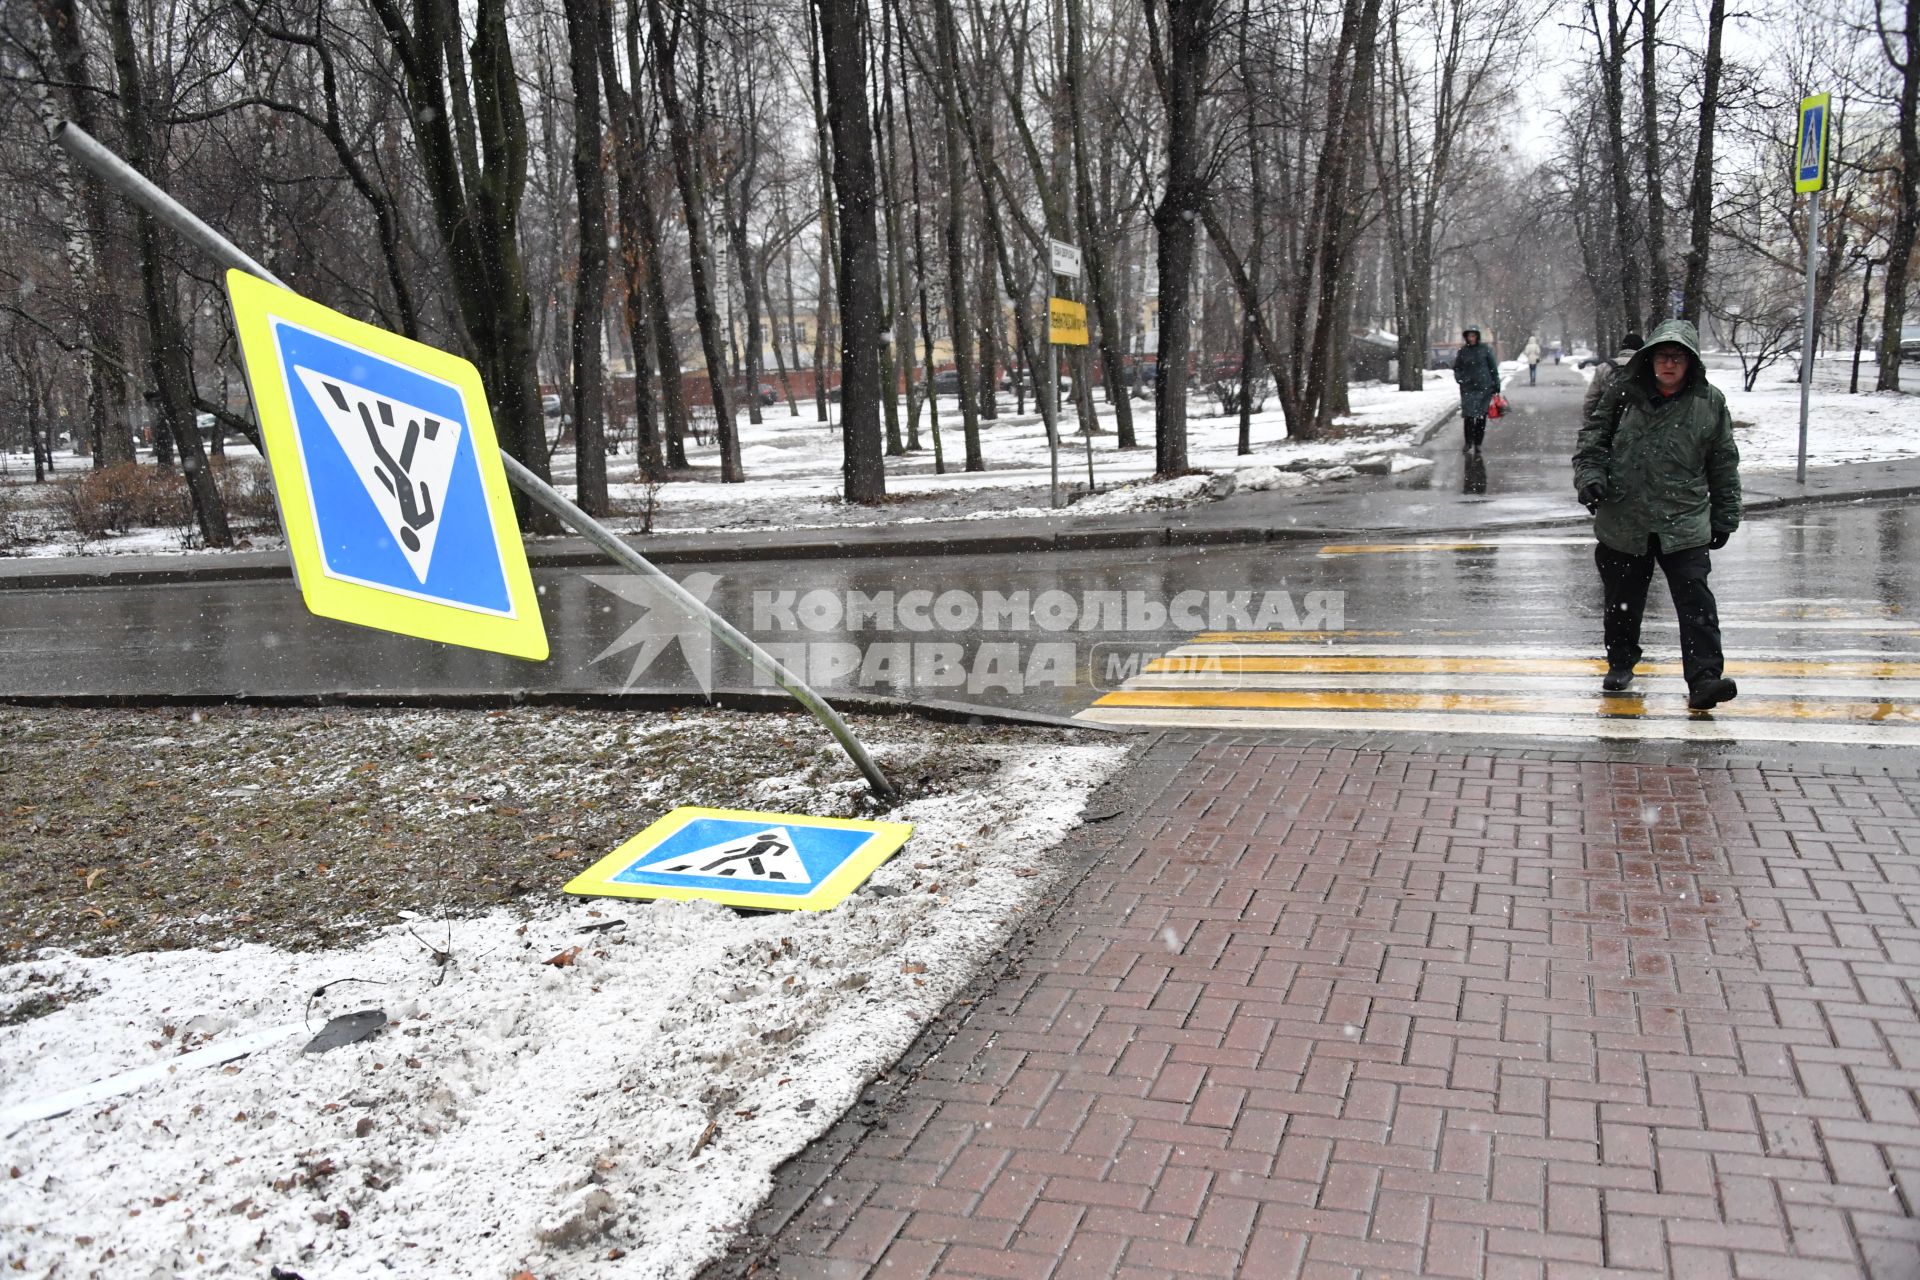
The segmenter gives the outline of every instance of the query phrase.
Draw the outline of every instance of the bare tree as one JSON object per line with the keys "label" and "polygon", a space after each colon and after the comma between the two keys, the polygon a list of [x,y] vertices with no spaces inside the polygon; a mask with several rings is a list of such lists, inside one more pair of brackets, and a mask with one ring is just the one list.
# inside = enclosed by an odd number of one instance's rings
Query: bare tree
{"label": "bare tree", "polygon": [[832,174],[838,209],[840,271],[838,296],[843,339],[842,378],[844,496],[849,502],[876,503],[886,496],[879,409],[881,336],[886,324],[880,305],[877,176],[866,91],[868,64],[865,0],[812,0],[819,21],[828,117],[833,141]]}
{"label": "bare tree", "polygon": [[1191,342],[1191,309],[1189,296],[1201,217],[1207,202],[1199,115],[1220,0],[1144,0],[1152,62],[1166,120],[1166,161],[1161,198],[1152,218],[1158,237],[1159,342],[1155,378],[1156,410],[1156,477],[1173,479],[1189,471],[1187,441],[1188,358]]}
{"label": "bare tree", "polygon": [[[409,118],[458,309],[491,399],[500,445],[542,479],[549,474],[535,364],[532,316],[517,236],[527,173],[527,133],[503,0],[480,0],[474,10],[473,40],[467,56],[462,58],[461,11],[438,0],[415,0],[410,21],[397,0],[369,0],[400,62],[405,80]],[[545,523],[520,499],[522,521]]]}
{"label": "bare tree", "polygon": [[[148,352],[161,418],[160,425],[177,449],[201,535],[208,546],[227,546],[231,541],[224,504],[210,469],[198,429],[188,335],[176,311],[172,285],[162,253],[163,237],[158,223],[143,207],[135,206],[134,219],[139,250],[142,291],[149,331]],[[165,188],[167,175],[160,169],[157,125],[152,105],[148,101],[134,26],[127,0],[109,0],[108,23],[119,88],[123,132],[129,164]]]}
{"label": "bare tree", "polygon": [[1702,85],[1697,124],[1696,147],[1688,201],[1689,237],[1680,315],[1697,325],[1701,318],[1707,288],[1713,217],[1713,172],[1722,76],[1722,35],[1726,17],[1726,0],[1710,0],[1707,21],[1707,41],[1702,72]]}
{"label": "bare tree", "polygon": [[564,9],[569,45],[569,64],[573,94],[573,169],[579,221],[578,267],[570,334],[576,463],[577,504],[591,515],[605,515],[609,509],[604,418],[604,376],[601,341],[608,267],[605,182],[602,164],[602,126],[599,64],[603,43],[603,5],[597,0],[565,0]]}
{"label": "bare tree", "polygon": [[[667,0],[645,0],[652,46],[651,63],[660,103],[667,122],[674,170],[686,223],[689,245],[688,266],[693,282],[696,315],[716,419],[716,434],[721,452],[721,481],[734,484],[743,480],[733,403],[728,382],[725,340],[714,299],[713,261],[708,234],[702,169],[694,152],[693,134],[678,84],[676,65],[688,27],[688,10],[675,7],[670,27],[665,10]],[[704,37],[697,12],[691,29],[696,42]]]}
{"label": "bare tree", "polygon": [[1885,280],[1877,390],[1900,390],[1900,334],[1906,313],[1909,267],[1920,225],[1920,121],[1916,118],[1920,113],[1920,3],[1909,2],[1899,7],[1900,27],[1892,29],[1885,20],[1885,0],[1875,0],[1875,27],[1884,56],[1899,78],[1896,122],[1899,164],[1896,182],[1896,218],[1889,244],[1889,256]]}

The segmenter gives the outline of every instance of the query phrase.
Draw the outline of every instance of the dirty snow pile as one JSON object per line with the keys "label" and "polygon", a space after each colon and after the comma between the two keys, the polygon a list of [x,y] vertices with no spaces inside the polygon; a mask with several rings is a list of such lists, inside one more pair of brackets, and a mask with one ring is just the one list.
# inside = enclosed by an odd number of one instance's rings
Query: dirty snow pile
{"label": "dirty snow pile", "polygon": [[[826,1128],[899,1055],[1058,876],[1053,847],[1125,753],[1115,745],[984,747],[1000,764],[974,790],[913,801],[892,816],[916,824],[912,838],[858,893],[828,912],[746,916],[711,904],[582,900],[536,914],[413,920],[353,950],[297,954],[251,945],[92,959],[57,953],[0,971],[0,994],[48,984],[90,993],[53,1013],[0,1029],[0,1113],[81,1084],[280,1027],[280,1039],[227,1065],[185,1066],[159,1083],[46,1120],[0,1121],[0,1264],[28,1277],[299,1276],[306,1280],[533,1275],[542,1279],[688,1276],[719,1252],[769,1191],[773,1169]],[[362,1043],[308,1055],[302,1046],[331,1016],[366,1008],[385,1010],[385,1029]]]}

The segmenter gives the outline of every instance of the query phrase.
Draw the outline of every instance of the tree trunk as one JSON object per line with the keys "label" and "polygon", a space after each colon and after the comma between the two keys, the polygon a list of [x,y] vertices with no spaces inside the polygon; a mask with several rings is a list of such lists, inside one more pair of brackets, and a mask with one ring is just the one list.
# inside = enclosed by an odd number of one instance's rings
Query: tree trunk
{"label": "tree trunk", "polygon": [[1122,386],[1125,342],[1110,264],[1110,243],[1095,199],[1084,97],[1085,57],[1082,0],[1065,0],[1068,48],[1065,85],[1071,131],[1077,224],[1087,282],[1087,295],[1093,304],[1104,383],[1115,426],[1117,447],[1124,450],[1136,447],[1131,404]]}
{"label": "tree trunk", "polygon": [[653,321],[648,278],[650,264],[645,256],[638,207],[643,179],[640,169],[643,154],[638,137],[638,122],[632,97],[619,80],[613,58],[610,14],[602,14],[600,66],[607,99],[616,183],[617,225],[624,297],[623,314],[633,358],[636,429],[635,450],[641,478],[650,480],[661,474],[662,460],[653,373],[654,359]]}
{"label": "tree trunk", "polygon": [[1216,0],[1146,0],[1145,10],[1151,38],[1154,68],[1166,117],[1166,165],[1162,197],[1152,216],[1158,239],[1159,338],[1155,376],[1156,410],[1155,477],[1170,480],[1189,472],[1187,440],[1188,362],[1191,338],[1191,282],[1202,213],[1206,202],[1198,105],[1205,89]]}
{"label": "tree trunk", "polygon": [[1726,13],[1726,0],[1711,0],[1708,15],[1708,38],[1704,67],[1696,149],[1688,206],[1690,237],[1682,299],[1682,317],[1698,326],[1704,312],[1712,226],[1714,148],[1722,69],[1721,42]]}
{"label": "tree trunk", "polygon": [[605,184],[602,166],[602,125],[600,105],[599,58],[604,38],[602,33],[603,7],[597,0],[564,0],[573,96],[574,135],[572,162],[579,218],[578,269],[571,327],[572,387],[576,456],[576,492],[578,505],[590,515],[603,516],[609,509],[605,438],[604,381],[601,338],[608,267]]}
{"label": "tree trunk", "polygon": [[[550,473],[538,387],[531,306],[517,236],[526,172],[528,141],[503,0],[479,0],[470,52],[471,82],[461,56],[457,10],[428,0],[416,0],[411,28],[394,0],[370,0],[400,58],[407,85],[408,111],[439,238],[448,263],[448,279],[486,387],[500,446],[544,480]],[[516,493],[516,507],[524,524],[545,528],[550,521]]]}
{"label": "tree trunk", "polygon": [[[124,374],[125,361],[119,328],[113,312],[113,300],[124,293],[121,272],[109,238],[110,219],[104,186],[91,171],[74,165],[82,236],[68,236],[68,261],[82,302],[80,317],[87,340],[83,352],[88,390],[89,434],[96,468],[134,460]],[[62,79],[61,94],[68,117],[96,138],[102,134],[77,6],[73,0],[39,0],[39,8]]]}
{"label": "tree trunk", "polygon": [[867,59],[864,0],[813,0],[819,20],[828,116],[833,145],[833,181],[838,204],[840,274],[838,295],[842,335],[842,409],[844,497],[848,502],[877,503],[886,496],[879,400],[881,391],[879,358],[884,318],[880,309],[876,168],[866,91]]}
{"label": "tree trunk", "polygon": [[679,45],[678,24],[683,15],[676,13],[676,32],[670,38],[662,0],[645,0],[653,46],[652,69],[667,125],[675,175],[686,221],[695,309],[716,419],[716,434],[720,450],[722,483],[737,483],[743,480],[733,407],[727,383],[725,339],[714,302],[713,259],[709,242],[701,174],[684,105],[680,98],[675,69]]}
{"label": "tree trunk", "polygon": [[[143,299],[149,324],[149,366],[158,395],[162,429],[176,446],[203,542],[209,547],[225,547],[231,542],[224,506],[206,457],[197,426],[189,344],[175,305],[162,254],[161,228],[142,206],[134,210]],[[145,99],[138,50],[127,0],[111,0],[108,11],[113,59],[118,79],[128,163],[165,189],[165,174],[158,171],[156,139],[150,106]]]}
{"label": "tree trunk", "polygon": [[1353,39],[1353,69],[1337,116],[1330,118],[1321,174],[1326,189],[1315,266],[1318,293],[1312,339],[1308,348],[1302,417],[1311,416],[1317,434],[1345,405],[1345,370],[1338,364],[1348,322],[1343,289],[1349,281],[1351,247],[1357,231],[1362,193],[1359,149],[1364,143],[1370,107],[1380,0],[1350,0],[1343,25],[1358,23]]}
{"label": "tree trunk", "polygon": [[[1619,16],[1617,0],[1608,0],[1607,29],[1600,36],[1601,81],[1606,155],[1611,181],[1614,230],[1614,264],[1625,317],[1629,326],[1641,326],[1645,312],[1642,304],[1639,248],[1625,144],[1624,115],[1624,92],[1625,28]],[[1597,25],[1598,14],[1589,6]]]}
{"label": "tree trunk", "polygon": [[1648,268],[1648,326],[1667,316],[1671,303],[1671,287],[1665,240],[1665,203],[1658,108],[1657,45],[1657,16],[1659,7],[1654,0],[1641,0],[1641,95],[1643,180],[1646,211]]}
{"label": "tree trunk", "polygon": [[1900,390],[1900,335],[1906,316],[1909,267],[1920,222],[1920,122],[1915,119],[1920,105],[1920,2],[1905,5],[1899,41],[1903,57],[1893,57],[1891,32],[1881,31],[1882,44],[1900,77],[1897,119],[1897,134],[1901,162],[1897,182],[1896,221],[1890,241],[1883,301],[1878,390]]}
{"label": "tree trunk", "polygon": [[942,161],[947,177],[947,217],[946,236],[948,321],[957,379],[965,449],[964,470],[971,473],[985,470],[980,434],[971,333],[971,319],[965,271],[966,225],[963,184],[959,179],[965,152],[957,85],[957,49],[951,5],[941,3],[933,5],[938,86],[944,127]]}
{"label": "tree trunk", "polygon": [[[894,57],[889,53],[883,57],[883,98],[885,121],[879,133],[884,151],[884,203],[888,256],[892,276],[891,297],[893,371],[889,378],[886,394],[892,402],[905,395],[906,437],[898,452],[916,451],[920,448],[919,431],[920,408],[914,375],[913,336],[909,299],[915,295],[905,234],[900,214],[898,131],[895,122]],[[895,28],[892,23],[882,20],[890,42]],[[889,436],[889,454],[896,452],[893,434]]]}

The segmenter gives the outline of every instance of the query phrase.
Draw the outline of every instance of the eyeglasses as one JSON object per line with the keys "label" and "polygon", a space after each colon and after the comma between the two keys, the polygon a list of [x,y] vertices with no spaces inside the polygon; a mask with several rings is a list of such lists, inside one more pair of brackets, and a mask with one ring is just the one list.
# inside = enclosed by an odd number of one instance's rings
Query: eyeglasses
{"label": "eyeglasses", "polygon": [[1684,352],[1673,352],[1663,351],[1654,353],[1651,358],[1656,363],[1663,363],[1682,364],[1686,362],[1688,357]]}

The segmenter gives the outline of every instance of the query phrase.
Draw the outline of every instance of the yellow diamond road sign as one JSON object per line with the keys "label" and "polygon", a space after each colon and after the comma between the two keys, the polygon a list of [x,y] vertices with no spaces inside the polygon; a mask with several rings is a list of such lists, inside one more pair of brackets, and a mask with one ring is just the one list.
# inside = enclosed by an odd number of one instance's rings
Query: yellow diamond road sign
{"label": "yellow diamond road sign", "polygon": [[781,910],[821,910],[837,905],[903,844],[913,829],[910,824],[826,818],[781,813],[681,807],[665,815],[568,883],[565,892],[582,895],[638,898],[703,899],[740,907]]}
{"label": "yellow diamond road sign", "polygon": [[548,644],[478,370],[464,359],[353,319],[246,273],[229,270],[227,284],[248,379],[299,587],[309,609],[316,615],[437,641],[544,661]]}

